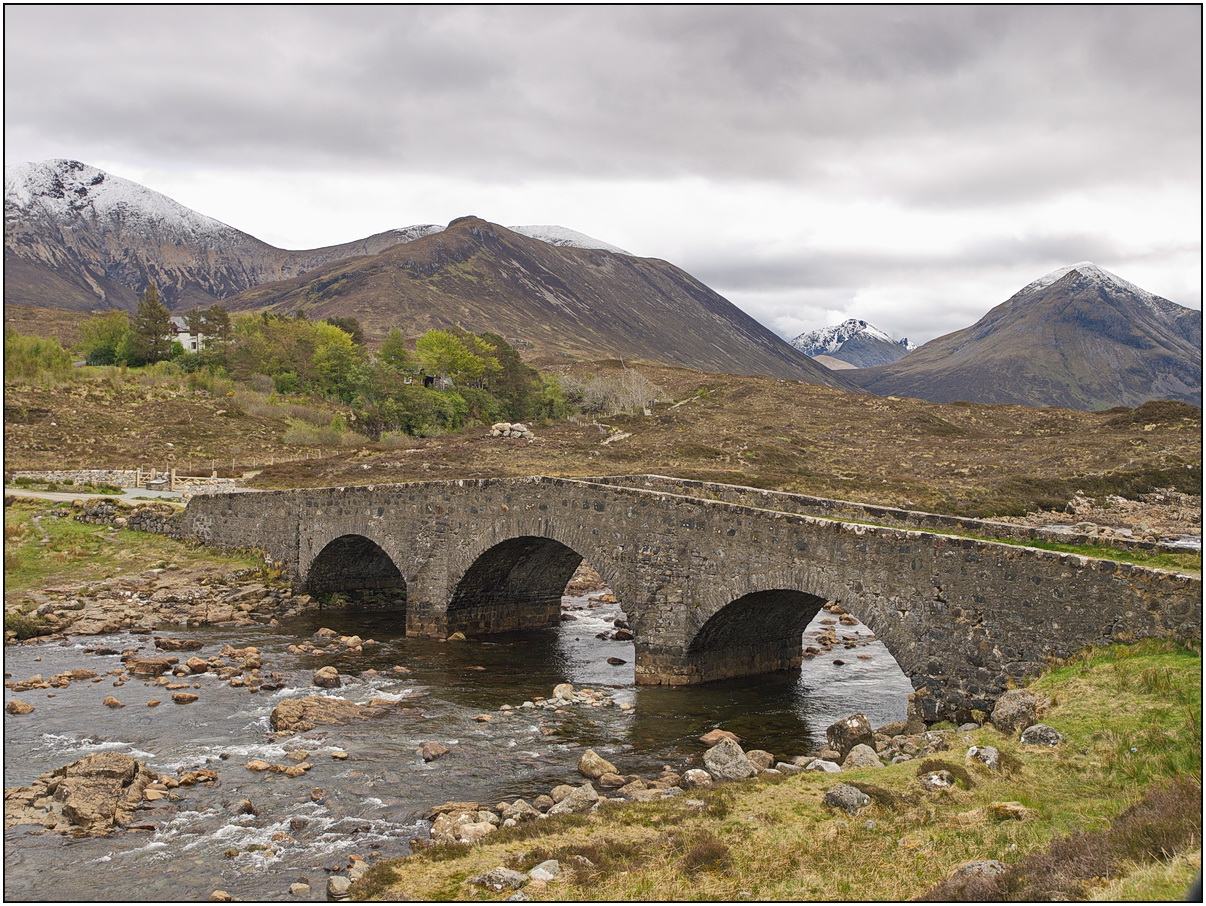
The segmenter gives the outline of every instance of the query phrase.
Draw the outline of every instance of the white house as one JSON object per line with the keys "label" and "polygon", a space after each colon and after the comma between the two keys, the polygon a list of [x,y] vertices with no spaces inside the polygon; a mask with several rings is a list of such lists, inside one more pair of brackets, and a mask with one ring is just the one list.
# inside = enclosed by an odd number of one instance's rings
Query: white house
{"label": "white house", "polygon": [[171,320],[172,340],[181,343],[186,352],[195,353],[203,349],[205,344],[205,335],[199,332],[195,335],[191,334],[185,319],[179,316],[173,316]]}

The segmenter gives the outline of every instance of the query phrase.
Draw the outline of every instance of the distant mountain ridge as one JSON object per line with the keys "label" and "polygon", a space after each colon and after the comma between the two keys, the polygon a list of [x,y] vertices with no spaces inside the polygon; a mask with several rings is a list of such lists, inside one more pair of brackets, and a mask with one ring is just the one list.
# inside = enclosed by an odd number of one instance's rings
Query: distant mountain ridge
{"label": "distant mountain ridge", "polygon": [[1166,399],[1202,405],[1202,313],[1155,295],[1088,261],[1058,269],[1030,283],[969,327],[930,341],[896,363],[841,373],[849,380],[878,395],[910,396],[936,402],[959,401],[1054,406],[1091,410],[1121,406],[1134,407],[1150,400]]}
{"label": "distant mountain ridge", "polygon": [[853,390],[842,378],[820,366],[698,280],[668,262],[591,248],[556,245],[472,216],[454,219],[445,229],[391,247],[375,255],[338,262],[294,278],[254,288],[226,301],[232,311],[265,309],[286,314],[302,310],[311,318],[356,316],[370,335],[382,335],[389,327],[403,325],[411,335],[432,328],[495,332],[530,345],[545,354],[593,359],[619,357],[732,374],[761,374]]}
{"label": "distant mountain ridge", "polygon": [[881,330],[860,319],[849,319],[836,326],[805,332],[790,341],[791,345],[813,358],[820,357],[839,360],[855,367],[868,367],[896,362],[915,347],[908,342],[907,338],[897,341]]}
{"label": "distant mountain ridge", "polygon": [[[87,310],[101,308],[133,308],[149,281],[156,280],[165,303],[175,311],[207,306],[255,286],[295,276],[338,260],[375,254],[391,246],[444,230],[443,225],[425,224],[384,231],[362,239],[323,248],[295,251],[277,248],[227,224],[193,210],[156,191],[78,161],[52,160],[14,164],[5,167],[5,303]],[[556,245],[606,249],[621,255],[630,253],[571,229],[550,225],[516,227],[517,231]]]}

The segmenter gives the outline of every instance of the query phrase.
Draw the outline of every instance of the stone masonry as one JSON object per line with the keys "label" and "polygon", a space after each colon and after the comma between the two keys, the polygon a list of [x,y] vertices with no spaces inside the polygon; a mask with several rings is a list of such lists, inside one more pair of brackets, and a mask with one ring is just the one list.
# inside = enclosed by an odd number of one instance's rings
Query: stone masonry
{"label": "stone masonry", "polygon": [[1003,690],[1038,673],[1048,658],[1066,656],[1085,646],[1149,637],[1200,638],[1202,630],[1201,579],[1122,563],[904,528],[878,527],[691,495],[693,483],[656,479],[657,491],[628,480],[529,477],[215,495],[192,498],[179,525],[180,533],[216,547],[261,547],[285,567],[299,591],[371,588],[405,589],[407,634],[440,638],[458,630],[473,635],[554,623],[564,586],[583,558],[600,573],[619,597],[635,636],[637,683],[684,684],[790,668],[801,662],[801,632],[825,601],[835,601],[874,630],[913,684],[925,719],[934,720],[986,710]]}

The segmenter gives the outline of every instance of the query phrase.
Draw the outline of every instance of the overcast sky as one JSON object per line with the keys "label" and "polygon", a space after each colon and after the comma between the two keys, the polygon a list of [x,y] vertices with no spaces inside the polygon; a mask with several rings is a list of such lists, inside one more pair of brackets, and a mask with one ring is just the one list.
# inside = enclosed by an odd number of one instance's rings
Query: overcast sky
{"label": "overcast sky", "polygon": [[5,7],[5,162],[71,157],[141,183],[280,247],[299,249],[343,242],[391,228],[475,214],[501,224],[559,224],[685,269],[786,338],[856,316],[917,343],[969,325],[1025,284],[1061,266],[1087,259],[1179,304],[1201,308],[1201,8],[1197,6],[700,6],[337,6],[9,6]]}

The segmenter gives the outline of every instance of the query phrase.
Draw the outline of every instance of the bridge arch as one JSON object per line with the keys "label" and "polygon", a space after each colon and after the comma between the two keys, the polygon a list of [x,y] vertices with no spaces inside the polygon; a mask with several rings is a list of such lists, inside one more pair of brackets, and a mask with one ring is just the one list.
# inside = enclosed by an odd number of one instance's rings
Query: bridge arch
{"label": "bridge arch", "polygon": [[803,632],[825,603],[833,602],[867,626],[888,651],[915,689],[925,684],[927,661],[892,614],[891,599],[836,575],[827,567],[815,565],[802,569],[783,568],[745,574],[736,569],[728,580],[717,583],[706,598],[700,601],[692,625],[688,626],[684,663],[680,669],[695,682],[798,668],[803,658]]}
{"label": "bridge arch", "polygon": [[357,590],[392,591],[404,605],[407,584],[405,578],[391,556],[374,540],[361,534],[349,533],[340,535],[326,542],[310,562],[304,574],[303,588],[310,593]]}
{"label": "bridge arch", "polygon": [[706,681],[789,669],[799,666],[802,658],[802,633],[826,602],[826,598],[792,589],[770,589],[746,594],[720,608],[698,630],[688,645],[687,654],[692,666]]}
{"label": "bridge arch", "polygon": [[547,523],[526,533],[521,527],[514,533],[498,533],[491,537],[483,537],[472,547],[464,551],[450,571],[455,580],[445,614],[448,633],[459,631],[472,635],[544,627],[560,622],[561,599],[569,581],[580,564],[586,562],[598,572],[623,602],[622,577],[595,543],[556,530]]}

